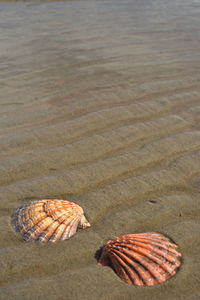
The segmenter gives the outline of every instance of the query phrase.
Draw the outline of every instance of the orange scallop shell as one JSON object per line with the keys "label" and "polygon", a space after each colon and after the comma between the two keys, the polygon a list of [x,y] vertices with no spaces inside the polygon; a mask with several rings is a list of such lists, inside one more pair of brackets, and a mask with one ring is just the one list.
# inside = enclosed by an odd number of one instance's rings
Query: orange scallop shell
{"label": "orange scallop shell", "polygon": [[75,234],[78,228],[83,228],[90,227],[89,223],[86,219],[84,215],[83,209],[78,205],[72,202],[64,200],[56,200],[58,199],[50,200],[45,199],[43,200],[35,201],[24,204],[17,209],[14,213],[12,217],[12,223],[15,230],[20,233],[23,239],[27,241],[46,242],[53,242],[62,241],[68,239]]}
{"label": "orange scallop shell", "polygon": [[106,244],[103,249],[98,263],[104,266],[107,265],[111,266],[120,278],[127,283],[140,286],[152,286],[164,282],[171,277],[175,275],[181,264],[181,254],[177,250],[177,245],[170,240],[170,239],[159,233],[147,232],[148,233],[131,234],[125,235],[109,241]]}

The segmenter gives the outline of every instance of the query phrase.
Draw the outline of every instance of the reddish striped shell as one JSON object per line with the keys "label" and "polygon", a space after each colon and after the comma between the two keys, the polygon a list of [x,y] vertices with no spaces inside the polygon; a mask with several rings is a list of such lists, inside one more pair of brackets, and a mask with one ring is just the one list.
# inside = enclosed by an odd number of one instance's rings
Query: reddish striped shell
{"label": "reddish striped shell", "polygon": [[15,230],[20,233],[23,239],[27,241],[46,242],[53,242],[62,241],[68,239],[76,233],[78,227],[83,228],[90,227],[89,223],[86,219],[84,215],[83,209],[78,205],[72,202],[64,200],[56,200],[58,199],[50,200],[45,199],[43,200],[35,201],[24,204],[17,209],[14,213],[12,217],[12,223]]}
{"label": "reddish striped shell", "polygon": [[159,233],[147,232],[148,233],[130,234],[122,236],[107,242],[103,249],[98,263],[104,266],[107,265],[111,266],[120,278],[127,283],[140,286],[144,285],[149,286],[165,282],[166,280],[175,275],[181,264],[180,257],[181,259],[181,253],[177,251],[177,245],[170,240],[170,239]]}

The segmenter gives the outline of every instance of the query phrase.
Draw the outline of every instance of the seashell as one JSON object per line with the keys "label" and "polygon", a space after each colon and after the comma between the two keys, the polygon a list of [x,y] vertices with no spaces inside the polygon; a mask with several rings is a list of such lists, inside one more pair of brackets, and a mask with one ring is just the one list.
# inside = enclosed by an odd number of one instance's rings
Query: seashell
{"label": "seashell", "polygon": [[83,228],[90,227],[89,223],[86,219],[84,215],[83,209],[78,205],[72,202],[64,200],[56,200],[58,199],[51,200],[43,199],[45,200],[34,201],[24,204],[18,208],[15,212],[12,217],[12,224],[15,230],[21,234],[23,239],[27,241],[46,242],[53,242],[62,241],[68,239],[75,234],[78,228]]}
{"label": "seashell", "polygon": [[109,240],[103,249],[98,263],[104,266],[107,265],[111,266],[120,278],[127,283],[140,286],[152,286],[164,282],[171,277],[175,275],[181,264],[180,259],[182,255],[177,250],[177,245],[168,238],[161,234],[152,232],[148,232],[146,233],[132,234],[124,235],[113,240]]}

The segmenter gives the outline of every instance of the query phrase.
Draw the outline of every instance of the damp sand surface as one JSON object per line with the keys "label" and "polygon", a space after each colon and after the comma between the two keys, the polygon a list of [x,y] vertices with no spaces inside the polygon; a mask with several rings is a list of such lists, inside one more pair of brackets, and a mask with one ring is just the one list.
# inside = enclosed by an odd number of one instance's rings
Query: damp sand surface
{"label": "damp sand surface", "polygon": [[[0,3],[0,271],[0,299],[32,300],[39,299],[84,299],[189,300],[200,300],[199,281],[200,257],[199,241],[200,223],[200,36],[200,1],[172,0],[138,0],[114,1],[77,1],[42,3]],[[122,282],[110,268],[98,266],[95,253],[107,240],[123,234],[147,231],[161,232],[172,238],[180,247],[183,257],[183,264],[176,276],[163,284],[148,288],[131,286]],[[27,201],[47,198],[67,199],[81,205],[92,227],[80,231],[70,240],[55,244],[37,244],[24,242],[13,230],[10,224],[10,216],[17,207]]]}

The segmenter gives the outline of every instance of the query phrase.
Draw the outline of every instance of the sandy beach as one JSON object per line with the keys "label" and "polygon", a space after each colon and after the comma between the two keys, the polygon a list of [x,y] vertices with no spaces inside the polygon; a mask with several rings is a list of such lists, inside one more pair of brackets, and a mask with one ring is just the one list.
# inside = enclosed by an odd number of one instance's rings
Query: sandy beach
{"label": "sandy beach", "polygon": [[[196,0],[147,0],[103,1],[38,2],[24,3],[0,2],[0,266],[1,274],[0,299],[4,300],[63,300],[95,299],[108,300],[200,300],[199,278],[200,262],[200,198],[200,2]],[[183,264],[176,276],[165,283],[151,287],[141,287],[131,286],[121,281],[111,268],[97,265],[96,253],[108,240],[127,233],[138,233],[148,231],[160,232],[170,237],[178,244],[183,255]],[[38,244],[25,242],[14,231],[11,225],[11,215],[18,206],[28,201],[39,199],[66,199],[82,206],[91,225],[88,229],[78,231],[74,237],[61,243]]]}

